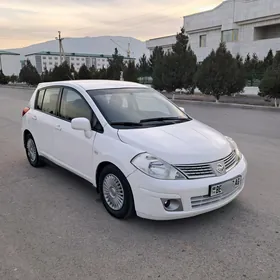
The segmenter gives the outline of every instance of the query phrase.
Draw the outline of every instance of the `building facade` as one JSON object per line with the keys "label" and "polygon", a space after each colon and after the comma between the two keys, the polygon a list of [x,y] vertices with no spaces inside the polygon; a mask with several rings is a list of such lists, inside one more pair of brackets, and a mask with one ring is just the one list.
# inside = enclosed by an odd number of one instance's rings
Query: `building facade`
{"label": "building facade", "polygon": [[5,75],[9,75],[18,74],[20,69],[20,67],[19,58],[20,54],[12,52],[0,50],[0,69]]}
{"label": "building facade", "polygon": [[[233,55],[239,54],[244,57],[249,53],[251,54],[256,53],[260,59],[263,59],[271,48],[275,52],[280,51],[280,0],[226,0],[212,10],[184,17],[183,25],[189,37],[189,41],[192,48],[196,54],[199,62],[203,61],[210,52],[218,47],[221,41],[225,42],[228,48]],[[157,46],[162,46],[166,52],[176,41],[176,35],[148,40],[146,43],[147,47],[151,52]],[[164,42],[164,40],[168,41],[169,45]]]}
{"label": "building facade", "polygon": [[[109,65],[109,59],[113,59],[111,55],[96,54],[74,53],[65,53],[65,58],[69,65],[73,65],[76,71],[78,71],[82,65],[86,65],[89,68],[93,66],[98,70],[103,68],[107,68]],[[57,52],[37,52],[39,53],[34,53],[24,56],[36,67],[37,71],[41,74],[44,70],[44,69],[51,70],[56,66],[60,66],[60,54]],[[129,60],[135,60],[135,58],[130,58],[124,57],[124,63],[128,63]],[[25,63],[25,61],[21,61],[22,67]],[[65,60],[62,56],[62,62]]]}

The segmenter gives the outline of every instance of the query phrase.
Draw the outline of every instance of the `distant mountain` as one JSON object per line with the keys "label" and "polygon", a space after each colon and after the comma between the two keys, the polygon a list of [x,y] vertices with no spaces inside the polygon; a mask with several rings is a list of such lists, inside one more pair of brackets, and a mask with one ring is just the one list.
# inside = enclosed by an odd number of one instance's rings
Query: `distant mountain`
{"label": "distant mountain", "polygon": [[[64,38],[63,43],[64,51],[67,52],[86,53],[99,54],[103,54],[110,55],[114,53],[114,49],[117,47],[120,54],[126,56],[126,51],[128,48],[128,43],[130,43],[131,57],[134,57],[138,60],[144,53],[149,57],[149,51],[147,50],[145,42],[136,39],[131,37],[111,36],[102,36],[100,37],[94,37],[72,38]],[[26,54],[38,52],[43,51],[59,51],[58,44],[58,40],[53,40],[37,44],[36,44],[22,48],[12,49],[8,50],[19,54],[22,56],[12,57],[2,57],[3,67],[4,72],[6,75],[10,75],[13,73],[18,74],[20,69],[20,60],[23,59]]]}
{"label": "distant mountain", "polygon": [[[149,53],[144,42],[131,37],[111,36],[103,36],[99,37],[94,37],[72,38],[65,38],[63,41],[64,52],[69,52],[103,54],[109,55],[113,53],[115,48],[117,47],[120,54],[125,55],[128,48],[128,44],[130,42],[131,56],[138,59],[145,53]],[[9,50],[25,55],[31,53],[42,51],[58,51],[58,41],[54,40],[32,45],[27,47]]]}

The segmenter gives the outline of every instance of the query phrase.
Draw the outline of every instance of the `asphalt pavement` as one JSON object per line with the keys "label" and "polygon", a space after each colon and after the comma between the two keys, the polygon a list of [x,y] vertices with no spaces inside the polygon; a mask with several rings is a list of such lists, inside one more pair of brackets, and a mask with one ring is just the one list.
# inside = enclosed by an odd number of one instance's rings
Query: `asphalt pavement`
{"label": "asphalt pavement", "polygon": [[0,280],[73,280],[115,280],[162,279],[199,280],[280,279],[280,112],[270,112],[232,108],[223,108],[193,104],[182,104],[189,114],[235,139],[248,161],[249,168],[246,187],[237,200],[222,209],[197,217],[177,221],[161,222],[150,221],[138,218],[126,221],[116,220],[107,214],[97,194],[90,184],[58,167],[50,166],[39,169],[32,168],[27,162],[22,145],[20,126],[22,110],[30,98],[31,90],[0,88]]}

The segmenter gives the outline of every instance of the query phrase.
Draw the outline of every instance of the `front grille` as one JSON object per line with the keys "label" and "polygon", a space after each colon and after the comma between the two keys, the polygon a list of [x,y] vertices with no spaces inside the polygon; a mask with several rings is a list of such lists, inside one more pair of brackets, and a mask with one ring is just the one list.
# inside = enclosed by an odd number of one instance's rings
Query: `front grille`
{"label": "front grille", "polygon": [[211,177],[217,176],[216,175],[210,164],[197,164],[195,165],[184,165],[178,166],[177,164],[176,168],[178,168],[182,173],[186,175],[188,179],[195,179]]}
{"label": "front grille", "polygon": [[[232,169],[238,162],[238,157],[235,151],[232,151],[228,156],[220,160],[214,162],[208,163],[195,164],[181,165],[175,165],[176,168],[180,171],[189,179],[199,179],[212,177],[224,175],[224,174]],[[225,173],[217,173],[216,170],[217,163],[223,163],[225,167]]]}
{"label": "front grille", "polygon": [[220,201],[228,198],[233,195],[241,189],[241,185],[240,187],[235,189],[230,192],[221,194],[213,197],[211,197],[208,195],[193,197],[191,199],[191,204],[192,208],[197,208],[209,205],[214,204]]}
{"label": "front grille", "polygon": [[234,167],[237,163],[238,161],[238,157],[235,151],[235,149],[230,155],[223,159],[225,166],[226,170],[228,171]]}

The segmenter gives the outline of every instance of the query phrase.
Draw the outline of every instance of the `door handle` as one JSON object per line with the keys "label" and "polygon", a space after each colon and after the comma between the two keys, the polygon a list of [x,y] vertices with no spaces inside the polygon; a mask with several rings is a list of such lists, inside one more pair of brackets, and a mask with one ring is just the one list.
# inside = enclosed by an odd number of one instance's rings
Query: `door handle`
{"label": "door handle", "polygon": [[33,120],[37,120],[37,118],[34,114],[32,117]]}
{"label": "door handle", "polygon": [[59,131],[63,130],[62,129],[60,125],[56,125],[55,129]]}

